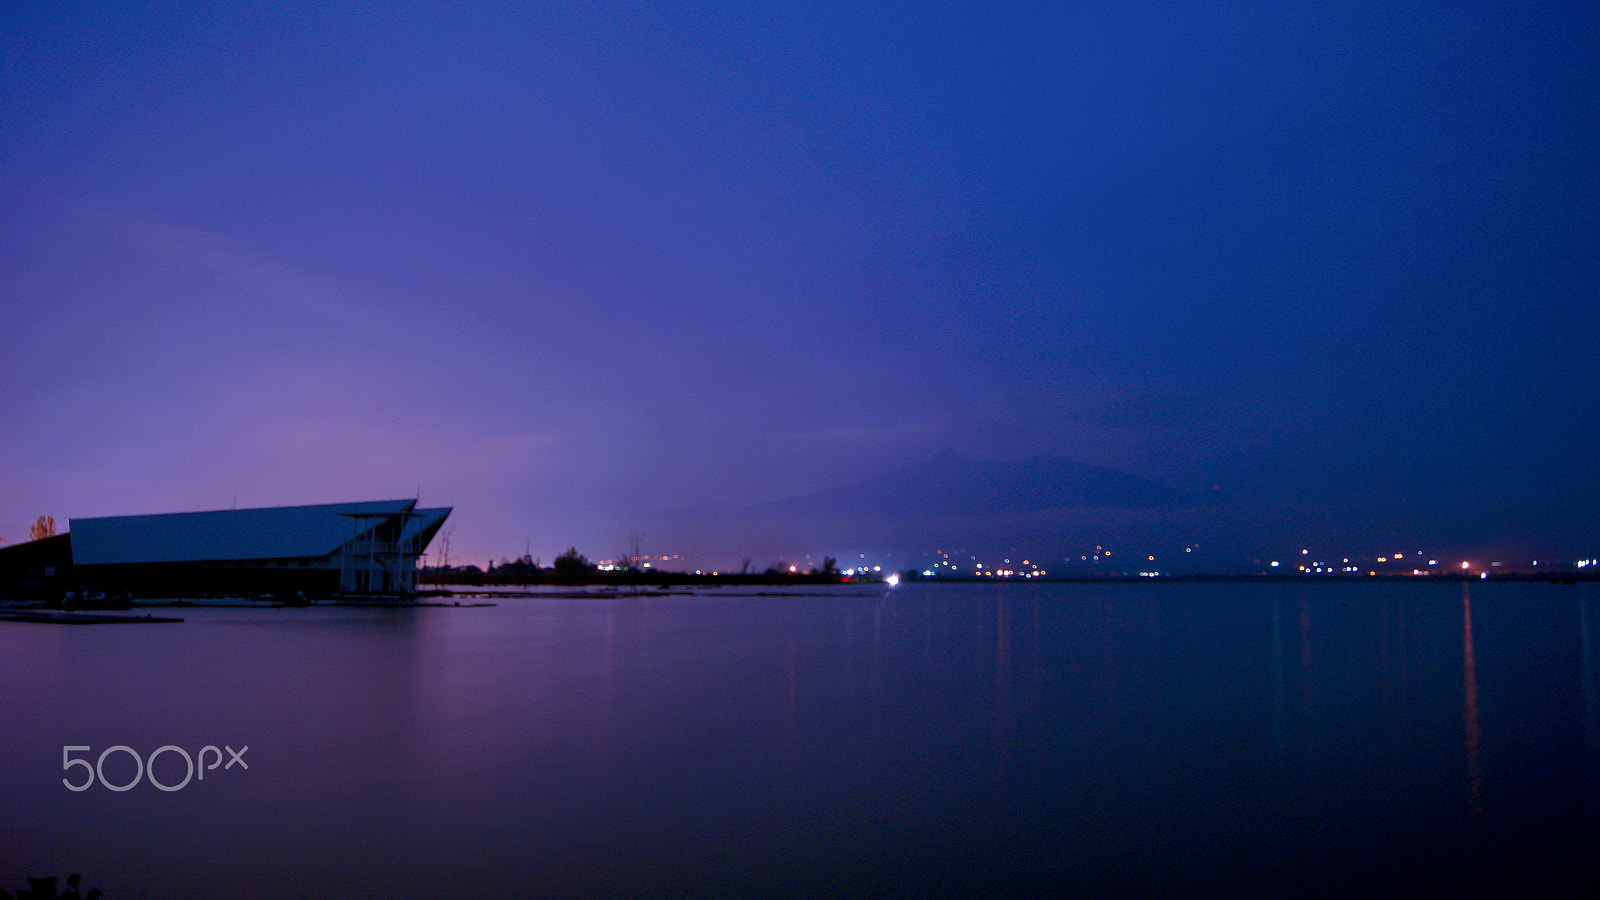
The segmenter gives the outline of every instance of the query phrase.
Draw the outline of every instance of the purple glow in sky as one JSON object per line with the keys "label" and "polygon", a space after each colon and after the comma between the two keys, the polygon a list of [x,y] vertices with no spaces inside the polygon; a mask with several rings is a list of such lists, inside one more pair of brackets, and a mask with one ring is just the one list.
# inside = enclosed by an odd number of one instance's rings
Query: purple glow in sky
{"label": "purple glow in sky", "polygon": [[[22,4],[3,13],[0,111],[1,542],[19,542],[36,516],[74,517],[403,497],[451,507],[455,560],[622,552],[637,533],[647,554],[682,553],[689,566],[866,551],[912,556],[955,543],[1060,555],[1101,539],[1165,551],[1194,542],[1246,557],[1313,540],[1354,550],[1393,544],[1576,555],[1600,545],[1593,482],[1600,242],[1600,14],[1588,3],[1165,4],[460,4],[428,9],[333,1],[310,4]],[[1076,476],[1109,469],[1133,494],[1093,499],[1032,479]],[[1060,500],[972,506],[984,493]],[[940,504],[895,502],[922,482]],[[1131,499],[1152,483],[1186,500]]]}

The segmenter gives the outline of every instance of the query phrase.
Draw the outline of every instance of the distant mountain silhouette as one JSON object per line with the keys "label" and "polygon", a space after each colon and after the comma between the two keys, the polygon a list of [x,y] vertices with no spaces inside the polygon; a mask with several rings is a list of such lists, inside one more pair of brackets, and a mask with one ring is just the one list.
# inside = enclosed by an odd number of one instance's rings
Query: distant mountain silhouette
{"label": "distant mountain silhouette", "polygon": [[[1219,491],[1186,492],[1131,473],[1042,455],[1009,462],[975,461],[946,450],[924,461],[844,487],[754,504],[721,503],[662,512],[648,525],[685,547],[737,557],[769,547],[870,547],[926,550],[939,546],[1071,546],[1108,539],[1170,542],[1178,538],[1161,530],[1175,516],[1183,518],[1195,509],[1232,501]],[[1192,540],[1193,525],[1181,526],[1182,540]]]}
{"label": "distant mountain silhouette", "polygon": [[722,504],[696,508],[695,512],[724,514],[740,511],[760,516],[813,519],[837,516],[990,517],[1067,507],[1092,507],[1122,509],[1168,509],[1192,507],[1221,501],[1219,494],[1191,494],[1131,473],[1041,455],[1011,462],[973,461],[946,450],[923,462],[851,485],[758,504]]}
{"label": "distant mountain silhouette", "polygon": [[836,513],[862,509],[903,514],[938,515],[995,515],[1067,507],[1153,508],[1189,507],[1214,501],[1215,497],[1189,494],[1134,474],[1043,455],[1011,462],[968,461],[948,449],[921,463],[847,487],[759,505],[764,510],[786,507],[810,513]]}

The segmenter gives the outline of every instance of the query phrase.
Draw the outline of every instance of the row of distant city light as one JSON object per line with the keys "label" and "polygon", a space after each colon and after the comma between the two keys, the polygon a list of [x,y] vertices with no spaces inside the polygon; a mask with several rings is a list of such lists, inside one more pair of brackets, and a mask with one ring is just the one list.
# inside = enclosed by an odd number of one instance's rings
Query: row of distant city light
{"label": "row of distant city light", "polygon": [[639,568],[648,569],[653,567],[651,560],[658,560],[662,562],[668,562],[682,559],[678,553],[670,555],[661,555],[657,557],[643,556],[632,558],[621,558],[614,560],[603,560],[596,564],[596,568],[600,571],[608,572],[627,569],[631,562],[636,562]]}
{"label": "row of distant city light", "polygon": [[[1045,577],[1048,573],[1044,570],[1035,568],[1026,571],[1022,570],[1003,568],[994,568],[986,569],[978,566],[969,574],[973,577],[998,578],[1011,578],[1015,577],[1028,579]],[[934,568],[922,570],[922,577],[934,577],[940,573]]]}
{"label": "row of distant city light", "polygon": [[[1093,561],[1101,561],[1104,559],[1109,559],[1112,555],[1112,551],[1106,548],[1101,545],[1097,545],[1093,554],[1086,554],[1080,555],[1080,561],[1084,562]],[[1192,553],[1194,548],[1193,546],[1185,546],[1183,553]],[[1153,555],[1147,555],[1146,560],[1153,563],[1157,558]],[[1141,572],[1140,575],[1149,575],[1158,573],[1151,573]],[[1070,562],[1070,558],[1064,561]]]}
{"label": "row of distant city light", "polygon": [[[1358,573],[1362,571],[1363,566],[1351,564],[1351,560],[1345,557],[1338,566],[1321,561],[1314,561],[1309,564],[1301,564],[1297,566],[1297,571],[1315,574],[1343,574]],[[1376,563],[1386,564],[1391,561],[1391,556],[1381,556],[1376,558]],[[1392,559],[1396,561],[1406,558],[1404,552],[1398,551],[1392,554]],[[1430,574],[1423,570],[1413,567],[1412,574],[1417,575]],[[1282,564],[1276,559],[1270,562],[1271,568],[1279,568]],[[1437,567],[1440,563],[1435,559],[1429,559],[1428,566]],[[1301,556],[1309,556],[1309,550],[1302,548]],[[1467,561],[1461,564],[1463,570],[1471,568]],[[1413,555],[1420,559],[1422,555],[1419,550]],[[1368,569],[1369,574],[1375,574],[1375,570]]]}
{"label": "row of distant city light", "polygon": [[[978,560],[976,556],[969,556],[971,563],[970,575],[976,577],[1019,578],[1038,578],[1047,576],[1048,572],[1028,559],[1022,559],[1021,568],[1013,568],[1013,561],[1008,558],[1003,560],[1004,565],[1000,567],[989,566]],[[954,573],[966,572],[965,568],[949,560],[949,554],[940,551],[941,561],[933,567],[922,571],[923,577],[932,577],[944,570]],[[1079,562],[1099,562],[1109,560],[1113,555],[1112,551],[1103,545],[1096,545],[1092,553],[1080,554]],[[1160,572],[1140,572],[1141,576],[1156,577]],[[1193,553],[1194,546],[1185,546],[1184,553]],[[1146,559],[1152,563],[1157,558],[1150,554]],[[1064,562],[1072,562],[1069,556]]]}
{"label": "row of distant city light", "polygon": [[[1349,558],[1343,558],[1338,566],[1320,560],[1298,565],[1297,570],[1301,572],[1326,574],[1359,573],[1364,566],[1353,564]],[[1412,567],[1411,575],[1427,575],[1442,566],[1438,559],[1428,559],[1427,569]],[[1387,564],[1393,561],[1399,561],[1405,558],[1405,552],[1396,552],[1390,556],[1380,556],[1374,561],[1379,564]],[[1577,569],[1600,564],[1600,560],[1580,560],[1576,563]],[[1469,561],[1461,561],[1460,565],[1461,571],[1471,571],[1474,565]],[[1490,563],[1487,568],[1501,568],[1504,564],[1498,561]],[[1279,568],[1284,564],[1274,559],[1269,565],[1274,568]],[[1309,550],[1303,548],[1300,555],[1305,556],[1309,555]],[[1488,577],[1488,569],[1482,569],[1482,577]],[[1539,560],[1534,560],[1531,565],[1535,567],[1540,566]],[[1376,574],[1376,569],[1367,569],[1368,574]],[[1423,555],[1418,551],[1413,555],[1419,559]]]}
{"label": "row of distant city light", "polygon": [[[978,560],[976,556],[968,556],[972,563],[971,577],[1010,578],[1014,577],[1029,578],[1045,577],[1048,573],[1027,559],[1023,559],[1020,564],[1021,568],[1014,568],[1011,558],[1005,558],[1002,566],[989,566]],[[949,554],[940,551],[941,561],[933,567],[922,571],[923,577],[933,577],[939,574],[941,569],[946,569],[953,574],[966,571],[949,560]]]}
{"label": "row of distant city light", "polygon": [[[840,574],[847,578],[852,578],[858,575],[864,576],[869,573],[882,574],[882,566],[861,567],[844,569]],[[720,571],[712,571],[696,569],[693,574],[697,576],[705,575],[720,576]],[[788,574],[795,575],[800,573],[799,566],[790,564],[787,569]]]}

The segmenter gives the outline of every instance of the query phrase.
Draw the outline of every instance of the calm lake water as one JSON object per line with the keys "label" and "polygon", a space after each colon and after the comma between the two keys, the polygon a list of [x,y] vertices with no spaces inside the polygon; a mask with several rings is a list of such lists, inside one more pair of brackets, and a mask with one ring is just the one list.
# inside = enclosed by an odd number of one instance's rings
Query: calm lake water
{"label": "calm lake water", "polygon": [[[17,888],[27,875],[81,873],[111,899],[180,897],[970,895],[1172,896],[1529,895],[1600,885],[1600,591],[1595,584],[1358,584],[907,585],[888,592],[849,587],[801,596],[755,596],[748,590],[618,599],[506,598],[491,608],[184,609],[184,624],[88,628],[0,623],[0,887]],[[92,764],[116,744],[148,757],[158,748],[247,747],[239,762],[167,792],[142,779],[129,790],[69,790],[91,767],[63,768],[63,747]],[[100,766],[105,782],[121,787],[139,775],[130,752],[111,751]],[[164,750],[149,767],[162,784],[181,784],[188,770],[180,753]]]}

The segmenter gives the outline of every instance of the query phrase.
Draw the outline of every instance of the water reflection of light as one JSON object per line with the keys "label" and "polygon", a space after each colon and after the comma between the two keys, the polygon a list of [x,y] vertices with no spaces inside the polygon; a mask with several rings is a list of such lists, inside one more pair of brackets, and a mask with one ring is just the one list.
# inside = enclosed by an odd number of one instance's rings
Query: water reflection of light
{"label": "water reflection of light", "polygon": [[1273,732],[1277,747],[1277,761],[1280,772],[1286,774],[1289,761],[1288,718],[1288,709],[1282,633],[1282,600],[1275,598],[1272,606],[1271,647],[1271,676],[1270,680],[1273,705]]}
{"label": "water reflection of light", "polygon": [[1011,705],[1011,658],[1008,598],[1002,597],[997,601],[995,628],[995,689],[996,719],[995,752],[997,768],[1002,771],[1006,770],[1014,721]]}
{"label": "water reflection of light", "polygon": [[1583,726],[1585,757],[1585,777],[1589,799],[1593,799],[1600,790],[1600,713],[1597,709],[1596,673],[1594,664],[1595,648],[1590,624],[1591,614],[1587,595],[1579,599],[1581,668],[1583,703]]}
{"label": "water reflection of light", "polygon": [[1479,755],[1481,739],[1479,727],[1477,691],[1469,588],[1463,582],[1463,715],[1465,727],[1465,746],[1467,757],[1470,786],[1471,811],[1475,815],[1482,815],[1482,775]]}
{"label": "water reflection of light", "polygon": [[798,748],[798,699],[797,650],[795,640],[791,637],[784,645],[784,695],[779,738],[785,770],[792,775],[796,769],[799,757]]}
{"label": "water reflection of light", "polygon": [[1310,645],[1309,641],[1310,619],[1308,600],[1302,599],[1300,603],[1301,673],[1309,694],[1310,664]]}

